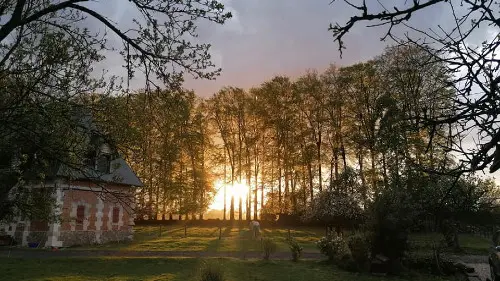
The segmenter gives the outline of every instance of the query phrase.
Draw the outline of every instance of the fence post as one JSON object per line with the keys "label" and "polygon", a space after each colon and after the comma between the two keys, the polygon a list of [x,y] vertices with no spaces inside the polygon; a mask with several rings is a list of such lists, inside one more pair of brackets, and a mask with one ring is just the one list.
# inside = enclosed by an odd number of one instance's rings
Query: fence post
{"label": "fence post", "polygon": [[290,229],[288,229],[288,239],[291,239],[291,236]]}
{"label": "fence post", "polygon": [[187,225],[185,225],[184,228],[184,237],[187,237]]}
{"label": "fence post", "polygon": [[221,240],[221,226],[219,226],[219,240]]}

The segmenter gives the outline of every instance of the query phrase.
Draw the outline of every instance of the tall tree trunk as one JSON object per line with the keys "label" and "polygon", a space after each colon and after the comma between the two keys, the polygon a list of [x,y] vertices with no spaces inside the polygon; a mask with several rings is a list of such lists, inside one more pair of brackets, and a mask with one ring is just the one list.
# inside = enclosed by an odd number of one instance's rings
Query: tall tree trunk
{"label": "tall tree trunk", "polygon": [[339,178],[339,161],[338,148],[335,148],[334,153],[334,166],[335,180],[338,180]]}
{"label": "tall tree trunk", "polygon": [[[234,221],[235,217],[234,210],[234,194],[231,195],[230,208],[230,221]],[[235,175],[234,172],[234,163],[231,163],[231,187],[234,188]]]}
{"label": "tall tree trunk", "polygon": [[223,209],[223,218],[224,222],[226,220],[227,208],[226,209],[227,201],[227,190],[226,192],[227,186],[226,188],[227,182],[226,183],[227,177],[227,171],[226,156],[226,152],[224,148],[224,169],[223,188],[223,193],[224,198]]}
{"label": "tall tree trunk", "polygon": [[320,132],[318,128],[318,140],[316,144],[317,146],[317,153],[318,169],[319,177],[318,175],[319,181],[319,191],[322,192],[322,172],[321,153],[321,141],[322,143],[321,130]]}
{"label": "tall tree trunk", "polygon": [[359,171],[361,182],[361,190],[363,202],[365,205],[366,201],[366,182],[364,173],[363,156],[363,152],[360,148],[358,151],[358,155]]}
{"label": "tall tree trunk", "polygon": [[329,191],[331,192],[333,190],[334,182],[335,178],[334,180],[334,159],[332,158],[330,162],[330,178]]}
{"label": "tall tree trunk", "polygon": [[255,161],[254,166],[254,178],[255,182],[254,193],[254,202],[253,200],[254,206],[254,210],[253,219],[256,220],[257,220],[258,199],[258,179],[259,169],[258,154],[257,149],[255,149],[255,153],[254,160]]}
{"label": "tall tree trunk", "polygon": [[296,189],[296,175],[295,171],[292,171],[292,176],[290,177],[291,193],[291,201],[293,213],[296,214],[297,210]]}
{"label": "tall tree trunk", "polygon": [[384,187],[387,188],[388,186],[388,180],[387,169],[386,156],[386,152],[382,153],[382,157],[383,173]]}
{"label": "tall tree trunk", "polygon": [[303,200],[303,205],[304,207],[307,206],[307,183],[305,172],[306,168],[304,164],[303,167],[302,178],[302,182]]}
{"label": "tall tree trunk", "polygon": [[280,161],[278,157],[278,207],[281,214],[283,210],[282,207],[282,170],[280,165]]}
{"label": "tall tree trunk", "polygon": [[270,180],[271,186],[271,208],[273,211],[274,212],[274,179],[274,162],[272,157],[271,159],[271,176]]}
{"label": "tall tree trunk", "polygon": [[309,183],[309,188],[311,201],[313,200],[314,196],[314,186],[313,181],[312,166],[310,160],[307,164],[308,175]]}
{"label": "tall tree trunk", "polygon": [[247,196],[246,209],[246,220],[248,220],[248,222],[251,218],[251,198],[252,194],[251,179],[251,167],[250,152],[248,148],[246,150],[247,156],[246,154],[247,162],[247,167],[246,172],[248,192],[246,198]]}
{"label": "tall tree trunk", "polygon": [[285,163],[284,172],[284,179],[285,185],[284,198],[284,208],[285,212],[288,212],[289,210],[290,196],[290,192],[289,187],[290,189],[289,182],[289,177],[290,177],[287,165]]}
{"label": "tall tree trunk", "polygon": [[343,170],[345,171],[347,167],[346,154],[345,146],[344,145],[342,140],[341,148],[342,152],[343,164]]}
{"label": "tall tree trunk", "polygon": [[375,152],[373,146],[370,150],[371,162],[371,167],[372,173],[371,171],[372,177],[372,191],[377,191],[378,189],[377,185],[376,166],[376,157]]}
{"label": "tall tree trunk", "polygon": [[[240,139],[239,156],[238,155],[239,163],[239,171],[238,169],[239,175],[239,184],[243,183],[242,182],[242,154],[241,156],[242,150],[242,146],[241,141]],[[238,212],[239,210],[238,218],[240,222],[242,219],[242,202],[243,198],[242,197],[240,193],[239,198]],[[234,184],[233,187],[234,189]]]}

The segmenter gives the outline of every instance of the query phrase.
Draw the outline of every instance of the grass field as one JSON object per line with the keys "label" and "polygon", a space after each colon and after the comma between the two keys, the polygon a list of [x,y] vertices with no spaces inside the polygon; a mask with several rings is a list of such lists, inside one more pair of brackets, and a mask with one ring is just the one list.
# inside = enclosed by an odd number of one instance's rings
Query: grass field
{"label": "grass field", "polygon": [[[135,228],[134,241],[125,243],[114,243],[97,246],[100,249],[116,249],[136,251],[205,251],[209,252],[246,251],[261,251],[261,244],[260,240],[251,240],[251,235],[247,228],[229,227],[223,227],[221,230],[221,238],[219,241],[219,228],[215,227],[187,227],[185,236],[184,227],[179,225],[175,226],[162,226],[160,237],[160,226],[141,226]],[[304,251],[313,253],[319,252],[315,243],[325,234],[323,228],[311,228],[304,227],[300,228],[290,229],[290,235],[296,239],[304,249]],[[438,244],[442,239],[442,235],[437,233],[419,233],[410,235],[410,244],[413,251],[426,253],[432,251],[433,244]],[[487,254],[490,243],[490,239],[469,234],[461,234],[459,238],[461,244],[466,253],[471,254]],[[262,236],[272,238],[278,245],[278,252],[289,252],[287,243],[288,229],[284,228],[264,228],[262,231]]]}
{"label": "grass field", "polygon": [[[491,239],[483,237],[470,234],[459,234],[459,242],[462,248],[466,254],[483,255],[488,254],[489,247],[491,246]],[[433,244],[438,244],[443,238],[441,234],[435,233],[415,233],[410,236],[410,246],[413,252],[428,252],[432,251]]]}
{"label": "grass field", "polygon": [[[98,246],[100,248],[143,251],[143,250],[156,251],[202,251],[215,252],[238,251],[261,251],[261,240],[251,240],[251,234],[247,228],[229,227],[223,227],[221,230],[221,239],[219,239],[219,228],[215,227],[188,227],[185,235],[185,227],[177,226],[162,227],[161,236],[160,236],[160,226],[148,227],[135,227],[134,242],[124,243],[115,243]],[[302,246],[306,252],[318,252],[315,244],[324,234],[324,229],[316,228],[299,228],[290,230],[290,235],[296,239]],[[288,235],[288,229],[276,228],[272,229],[262,229],[261,233],[263,237],[267,237],[273,239],[278,245],[278,251],[288,251],[287,239]]]}
{"label": "grass field", "polygon": [[191,258],[187,259],[147,258],[82,258],[60,259],[21,259],[5,258],[0,260],[0,280],[42,280],[46,281],[53,280],[81,281],[86,280],[124,280],[173,281],[177,280],[182,281],[199,280],[200,269],[205,262],[216,263],[222,268],[227,281],[304,281],[308,280],[325,281],[355,280],[364,281],[376,281],[389,280],[393,281],[406,280],[427,280],[431,281],[444,280],[451,280],[427,275],[411,274],[404,278],[388,277],[378,277],[365,274],[358,274],[341,271],[324,262],[312,261],[303,261],[296,263],[285,261],[272,261],[224,259],[216,259],[204,260]]}

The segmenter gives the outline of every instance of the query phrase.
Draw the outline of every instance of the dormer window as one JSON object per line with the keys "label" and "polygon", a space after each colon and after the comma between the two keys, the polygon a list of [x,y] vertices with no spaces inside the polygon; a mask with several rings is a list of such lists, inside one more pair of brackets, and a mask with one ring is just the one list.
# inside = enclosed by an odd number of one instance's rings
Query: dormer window
{"label": "dormer window", "polygon": [[106,154],[102,154],[98,156],[96,163],[96,170],[100,172],[105,174],[109,174],[110,172],[110,162],[111,158],[110,155]]}

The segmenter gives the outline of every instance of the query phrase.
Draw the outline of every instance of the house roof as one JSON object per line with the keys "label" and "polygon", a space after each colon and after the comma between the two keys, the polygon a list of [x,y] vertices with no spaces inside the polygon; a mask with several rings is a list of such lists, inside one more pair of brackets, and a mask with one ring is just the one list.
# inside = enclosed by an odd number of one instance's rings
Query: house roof
{"label": "house roof", "polygon": [[[92,115],[84,109],[81,109],[75,113],[75,117],[81,125],[84,133],[91,137],[90,142],[94,149],[102,149],[102,144],[112,145],[105,150],[111,149],[112,153],[111,154],[115,156],[110,162],[110,173],[105,174],[89,166],[81,165],[83,167],[73,168],[63,165],[59,165],[56,169],[55,175],[58,177],[68,177],[72,179],[87,180],[99,182],[113,183],[130,186],[142,187],[144,185],[132,169],[120,155],[110,142],[110,140],[104,140],[104,135],[101,134],[99,129],[93,119]],[[98,137],[93,140],[92,136]],[[110,151],[106,151],[108,154]]]}
{"label": "house roof", "polygon": [[80,169],[71,168],[61,165],[57,171],[56,176],[61,177],[68,177],[72,179],[87,180],[99,182],[111,183],[132,186],[141,187],[145,185],[142,182],[122,157],[119,157],[115,159],[110,161],[111,166],[110,173],[105,174],[98,171],[89,167],[83,167]]}

